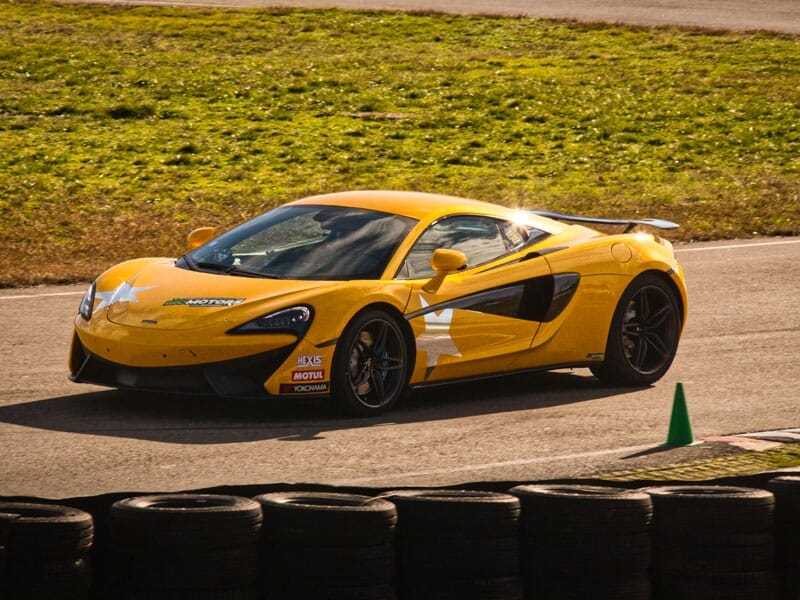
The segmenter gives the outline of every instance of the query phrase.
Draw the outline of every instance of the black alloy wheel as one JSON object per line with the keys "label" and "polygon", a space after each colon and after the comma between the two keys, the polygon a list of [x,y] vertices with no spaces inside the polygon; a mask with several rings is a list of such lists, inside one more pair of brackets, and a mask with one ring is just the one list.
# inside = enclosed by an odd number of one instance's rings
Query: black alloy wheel
{"label": "black alloy wheel", "polygon": [[623,385],[649,385],[662,377],[671,365],[676,353],[681,332],[682,314],[676,292],[664,277],[655,273],[645,273],[634,280],[622,295],[612,320],[606,351],[605,363],[591,367],[592,372],[600,379],[609,383]]}
{"label": "black alloy wheel", "polygon": [[399,324],[391,315],[381,310],[368,310],[356,316],[347,327],[339,341],[334,359],[334,370],[332,374],[332,395],[345,411],[355,416],[372,416],[381,414],[391,408],[398,400],[407,382],[409,371],[407,343]]}

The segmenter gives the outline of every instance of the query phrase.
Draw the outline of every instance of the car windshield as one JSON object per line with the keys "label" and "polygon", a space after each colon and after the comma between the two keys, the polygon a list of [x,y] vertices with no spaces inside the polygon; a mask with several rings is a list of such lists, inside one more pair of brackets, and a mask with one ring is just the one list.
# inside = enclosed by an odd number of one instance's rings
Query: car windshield
{"label": "car windshield", "polygon": [[325,280],[375,279],[380,278],[393,254],[415,223],[414,219],[365,209],[331,206],[290,205],[275,209],[239,226],[188,254],[179,261],[178,266],[197,270],[266,278]]}

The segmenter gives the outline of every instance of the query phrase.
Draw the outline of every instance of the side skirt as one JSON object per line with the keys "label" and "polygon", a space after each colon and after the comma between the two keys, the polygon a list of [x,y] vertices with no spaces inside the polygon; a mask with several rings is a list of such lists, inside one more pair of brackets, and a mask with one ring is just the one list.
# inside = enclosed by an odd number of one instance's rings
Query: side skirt
{"label": "side skirt", "polygon": [[508,376],[514,376],[529,373],[541,372],[561,369],[584,368],[588,368],[594,365],[601,364],[602,361],[587,361],[589,362],[558,364],[514,370],[503,372],[464,378],[459,378],[430,382],[423,382],[407,385],[408,389],[415,390],[427,389],[441,387],[461,383],[466,383],[496,379]]}

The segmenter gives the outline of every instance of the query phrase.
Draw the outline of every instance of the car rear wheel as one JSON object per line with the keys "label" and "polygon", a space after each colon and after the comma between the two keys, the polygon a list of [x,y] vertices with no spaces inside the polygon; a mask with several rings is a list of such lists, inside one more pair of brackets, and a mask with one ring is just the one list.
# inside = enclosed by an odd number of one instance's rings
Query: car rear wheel
{"label": "car rear wheel", "polygon": [[355,416],[372,416],[384,413],[397,402],[406,384],[409,370],[407,345],[403,332],[395,318],[383,310],[367,310],[358,315],[349,323],[339,341],[333,361],[332,394],[336,402],[348,413]]}
{"label": "car rear wheel", "polygon": [[601,380],[611,384],[628,386],[649,385],[662,377],[671,365],[677,350],[680,335],[682,315],[677,294],[664,276],[654,273],[645,273],[634,280],[622,295],[613,317],[608,338],[604,363],[590,367],[593,374]]}

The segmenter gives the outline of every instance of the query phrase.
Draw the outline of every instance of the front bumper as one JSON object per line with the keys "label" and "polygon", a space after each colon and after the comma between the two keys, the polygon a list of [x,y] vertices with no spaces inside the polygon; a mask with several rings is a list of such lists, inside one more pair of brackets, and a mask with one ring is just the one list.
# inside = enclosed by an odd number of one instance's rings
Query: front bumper
{"label": "front bumper", "polygon": [[198,394],[242,398],[262,398],[269,397],[263,385],[286,360],[296,347],[296,343],[269,351],[245,357],[197,365],[158,367],[133,367],[112,362],[98,356],[87,349],[76,333],[73,337],[70,353],[70,379],[75,382],[89,383],[118,388],[160,392]]}

